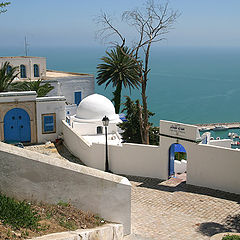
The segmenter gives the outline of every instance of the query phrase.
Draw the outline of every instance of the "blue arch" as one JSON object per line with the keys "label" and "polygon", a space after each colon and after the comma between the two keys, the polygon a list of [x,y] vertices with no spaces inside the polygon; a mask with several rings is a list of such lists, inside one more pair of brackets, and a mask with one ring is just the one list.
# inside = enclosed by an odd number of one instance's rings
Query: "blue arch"
{"label": "blue arch", "polygon": [[171,145],[169,149],[169,169],[168,167],[169,173],[168,171],[169,176],[170,176],[174,175],[175,171],[174,167],[175,153],[176,153],[180,152],[179,153],[183,152],[181,153],[186,153],[186,151],[184,147],[180,144],[175,143]]}
{"label": "blue arch", "polygon": [[14,108],[7,112],[4,118],[4,141],[7,142],[30,142],[31,140],[31,135],[30,118],[28,114],[24,109],[18,108]]}

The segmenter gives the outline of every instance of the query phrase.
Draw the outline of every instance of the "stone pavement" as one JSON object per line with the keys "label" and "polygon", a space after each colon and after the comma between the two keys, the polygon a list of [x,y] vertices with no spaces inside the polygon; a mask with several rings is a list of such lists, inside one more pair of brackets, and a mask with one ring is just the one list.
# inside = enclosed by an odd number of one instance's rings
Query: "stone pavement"
{"label": "stone pavement", "polygon": [[[184,177],[172,178],[166,181],[162,181],[158,179],[145,178],[139,177],[125,176],[132,182],[132,230],[135,235],[140,235],[138,239],[170,240],[174,239],[179,240],[204,240],[217,233],[230,231],[235,232],[240,232],[240,195],[232,194],[205,188],[188,185],[184,182]],[[131,238],[137,240],[138,238]]]}

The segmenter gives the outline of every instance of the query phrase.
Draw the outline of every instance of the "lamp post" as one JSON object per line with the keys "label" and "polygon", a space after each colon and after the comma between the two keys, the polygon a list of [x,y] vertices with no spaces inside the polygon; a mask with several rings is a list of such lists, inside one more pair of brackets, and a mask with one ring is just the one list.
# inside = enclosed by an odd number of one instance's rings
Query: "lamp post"
{"label": "lamp post", "polygon": [[103,125],[105,128],[106,145],[106,155],[105,166],[105,170],[106,172],[110,172],[109,169],[108,154],[108,150],[107,135],[107,128],[109,124],[109,118],[106,116],[104,116],[102,120],[103,124]]}

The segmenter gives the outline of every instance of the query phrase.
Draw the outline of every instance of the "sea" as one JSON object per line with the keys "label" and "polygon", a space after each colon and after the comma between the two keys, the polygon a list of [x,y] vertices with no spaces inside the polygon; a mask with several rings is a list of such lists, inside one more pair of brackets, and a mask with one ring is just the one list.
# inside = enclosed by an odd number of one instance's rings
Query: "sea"
{"label": "sea", "polygon": [[[148,106],[149,110],[155,114],[150,120],[155,126],[159,126],[159,120],[162,119],[192,124],[211,123],[240,122],[240,111],[239,107],[240,91],[240,48],[228,47],[179,47],[162,46],[158,47],[152,47],[150,55],[150,71],[147,86]],[[105,54],[107,46],[95,47],[38,47],[30,46],[29,51],[29,55],[34,56],[42,56],[47,58],[47,68],[56,70],[73,72],[86,73],[97,75],[97,65],[101,63],[101,59]],[[0,47],[0,56],[17,56],[24,55],[24,51],[23,47]],[[104,95],[110,99],[113,97],[112,92],[115,90],[110,86],[105,89],[105,86],[98,86],[95,82],[95,91],[100,94]],[[136,89],[131,91],[124,89],[122,95],[122,102],[124,102],[124,96],[129,96],[134,100],[141,99],[140,90]]]}

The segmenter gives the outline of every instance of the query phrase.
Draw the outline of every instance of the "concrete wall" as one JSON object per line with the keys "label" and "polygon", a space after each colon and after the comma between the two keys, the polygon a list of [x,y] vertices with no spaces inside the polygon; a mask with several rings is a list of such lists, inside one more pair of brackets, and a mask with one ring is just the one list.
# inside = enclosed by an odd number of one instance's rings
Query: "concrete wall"
{"label": "concrete wall", "polygon": [[[21,56],[17,57],[0,57],[0,66],[7,61],[8,62],[10,62],[10,65],[14,67],[16,66],[20,67],[20,65],[23,64],[26,68],[26,77],[28,78],[24,78],[21,80],[28,80],[26,79],[36,80],[40,78],[45,79],[46,77],[46,58],[44,57],[32,57]],[[34,77],[34,70],[33,65],[36,64],[39,66],[39,73],[40,77]],[[21,78],[20,74],[18,75],[19,79]],[[20,68],[19,67],[19,72],[20,70]]]}
{"label": "concrete wall", "polygon": [[[51,140],[53,141],[58,138],[59,134],[60,136],[62,131],[61,126],[62,126],[61,121],[66,118],[65,117],[65,98],[60,96],[60,97],[55,96],[57,97],[44,97],[38,98],[36,99],[37,119],[37,129],[38,143],[42,143]],[[50,114],[52,113],[56,114],[56,132],[54,133],[48,133],[50,134],[43,133],[42,114]]]}
{"label": "concrete wall", "polygon": [[[150,177],[164,179],[168,179],[168,154],[162,154],[169,151],[161,147],[155,146],[144,145],[134,144],[127,144],[127,143],[120,146],[109,145],[109,163],[111,171],[118,174],[125,174],[129,175]],[[95,144],[97,143],[90,144],[79,135],[78,132],[73,129],[62,120],[63,128],[64,144],[74,155],[78,157],[88,166],[103,170],[105,169],[105,144]]]}
{"label": "concrete wall", "polygon": [[188,149],[188,155],[192,157],[188,160],[187,171],[187,183],[194,185],[202,186],[234,193],[240,194],[240,179],[239,175],[240,165],[240,151],[238,150],[220,147],[208,145],[195,145]]}
{"label": "concrete wall", "polygon": [[98,214],[107,220],[114,222],[122,223],[124,227],[124,234],[131,234],[131,186],[129,182],[126,178],[115,175],[59,159],[56,159],[37,153],[28,150],[22,149],[6,144],[0,142],[0,191],[8,195],[16,198],[20,200],[33,200],[42,201],[50,203],[56,203],[60,201],[70,202],[75,206],[81,209],[90,211],[94,213]]}

